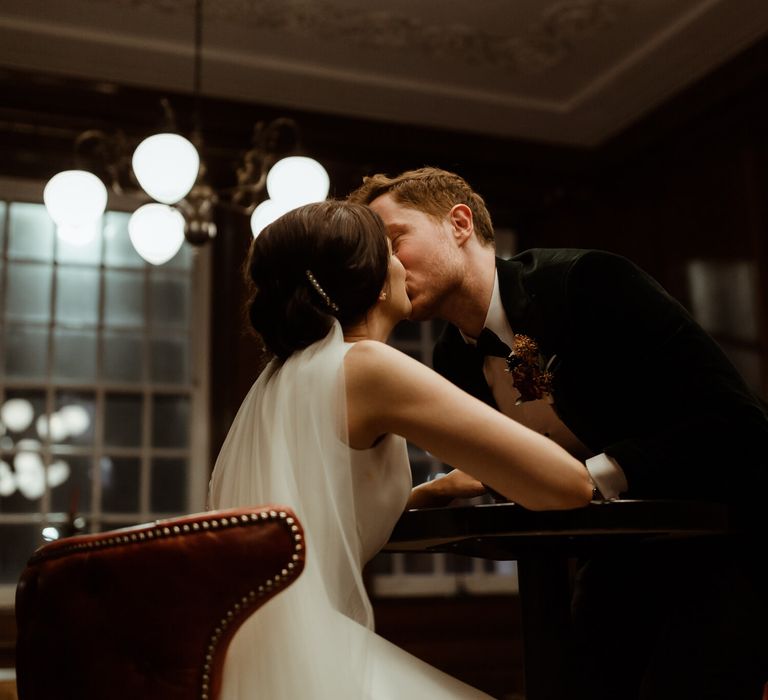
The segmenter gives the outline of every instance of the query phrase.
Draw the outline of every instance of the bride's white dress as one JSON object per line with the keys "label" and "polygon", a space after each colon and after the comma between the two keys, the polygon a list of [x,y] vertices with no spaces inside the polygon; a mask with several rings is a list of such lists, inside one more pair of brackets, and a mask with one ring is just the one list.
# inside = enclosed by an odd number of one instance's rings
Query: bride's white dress
{"label": "bride's white dress", "polygon": [[422,662],[375,634],[370,603],[361,578],[362,567],[386,542],[407,501],[412,482],[405,441],[400,436],[388,435],[371,450],[352,450],[347,445],[343,359],[350,347],[336,322],[327,337],[281,363],[272,362],[258,379],[244,401],[219,455],[210,484],[209,507],[217,509],[271,503],[292,506],[305,528],[307,551],[306,568],[296,581],[250,617],[236,633],[224,664],[222,700],[394,700],[490,697]]}

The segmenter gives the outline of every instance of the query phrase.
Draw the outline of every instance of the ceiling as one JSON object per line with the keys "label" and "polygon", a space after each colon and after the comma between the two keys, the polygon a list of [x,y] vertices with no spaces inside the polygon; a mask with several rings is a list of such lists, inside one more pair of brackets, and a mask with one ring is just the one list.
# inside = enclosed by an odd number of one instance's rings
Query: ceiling
{"label": "ceiling", "polygon": [[[207,96],[334,114],[577,146],[594,146],[605,142],[657,106],[768,34],[768,2],[761,0],[392,0],[380,4],[367,0],[208,0],[204,9],[202,91]],[[0,66],[176,92],[192,91],[195,0],[4,0],[0,6]]]}

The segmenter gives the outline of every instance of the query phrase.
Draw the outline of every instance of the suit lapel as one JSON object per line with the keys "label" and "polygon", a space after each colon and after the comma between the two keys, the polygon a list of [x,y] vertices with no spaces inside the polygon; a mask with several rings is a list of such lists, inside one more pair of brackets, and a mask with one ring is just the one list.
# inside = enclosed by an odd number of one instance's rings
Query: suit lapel
{"label": "suit lapel", "polygon": [[496,265],[499,282],[499,291],[503,308],[513,332],[525,332],[530,305],[529,296],[523,284],[523,264],[515,259],[506,260],[496,257]]}

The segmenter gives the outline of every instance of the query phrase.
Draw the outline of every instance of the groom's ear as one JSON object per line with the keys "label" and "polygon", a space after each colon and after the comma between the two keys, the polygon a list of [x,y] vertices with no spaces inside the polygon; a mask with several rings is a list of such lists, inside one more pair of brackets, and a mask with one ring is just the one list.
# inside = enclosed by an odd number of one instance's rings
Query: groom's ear
{"label": "groom's ear", "polygon": [[474,227],[471,209],[466,204],[455,204],[450,211],[448,217],[453,229],[454,237],[459,246],[464,245],[474,234]]}

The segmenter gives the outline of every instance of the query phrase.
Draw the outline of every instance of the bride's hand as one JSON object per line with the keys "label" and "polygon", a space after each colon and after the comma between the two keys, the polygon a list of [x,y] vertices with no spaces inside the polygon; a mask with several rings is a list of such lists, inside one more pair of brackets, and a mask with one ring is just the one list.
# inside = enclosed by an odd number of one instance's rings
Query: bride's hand
{"label": "bride's hand", "polygon": [[447,505],[453,500],[458,498],[465,499],[482,495],[486,493],[486,488],[480,481],[460,470],[455,469],[447,474],[425,483],[413,489],[406,508],[438,507]]}

